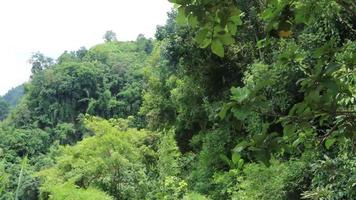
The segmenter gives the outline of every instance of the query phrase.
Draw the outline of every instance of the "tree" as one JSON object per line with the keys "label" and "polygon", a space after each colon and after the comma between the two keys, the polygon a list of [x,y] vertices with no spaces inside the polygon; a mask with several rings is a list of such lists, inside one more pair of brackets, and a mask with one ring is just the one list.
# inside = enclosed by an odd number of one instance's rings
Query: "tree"
{"label": "tree", "polygon": [[8,185],[9,181],[9,176],[5,170],[5,167],[3,162],[0,162],[0,196],[4,195],[2,194],[7,190],[5,190]]}
{"label": "tree", "polygon": [[[99,189],[109,194],[116,199],[143,199],[147,193],[144,189],[148,187],[146,179],[144,160],[146,155],[150,150],[146,141],[151,137],[152,133],[145,131],[139,131],[132,129],[126,131],[122,131],[118,128],[121,121],[113,119],[108,121],[96,117],[86,116],[85,123],[87,128],[95,132],[95,136],[87,138],[75,145],[63,148],[57,164],[52,168],[39,172],[44,182],[44,187],[42,187],[42,194],[51,195],[64,185],[69,185],[74,181],[76,185],[73,189],[77,188],[87,193],[91,191],[86,188],[92,188]],[[63,196],[67,196],[74,191],[67,190],[62,190]]]}
{"label": "tree", "polygon": [[29,62],[32,66],[31,70],[32,74],[35,74],[40,72],[48,68],[54,64],[53,58],[47,57],[43,54],[39,52],[38,52],[34,54],[33,54],[29,61]]}
{"label": "tree", "polygon": [[84,46],[82,47],[81,47],[76,51],[75,52],[76,57],[80,59],[81,60],[84,58],[88,51]]}
{"label": "tree", "polygon": [[110,30],[106,32],[103,38],[105,42],[110,42],[117,41],[116,34],[116,33],[111,30]]}
{"label": "tree", "polygon": [[136,40],[137,47],[139,51],[144,51],[148,54],[150,54],[152,52],[153,48],[153,43],[151,39],[147,39],[143,34],[139,34]]}
{"label": "tree", "polygon": [[[154,42],[140,34],[135,41],[117,42],[109,35],[105,43],[80,52],[65,52],[52,67],[40,68],[27,85],[25,97],[6,120],[0,123],[0,158],[4,167],[0,168],[0,174],[9,175],[5,192],[10,195],[18,185],[16,181],[21,171],[21,159],[27,155],[29,160],[19,192],[19,199],[36,199],[40,190],[42,199],[173,199],[277,199],[356,199],[355,180],[356,103],[355,58],[356,46],[353,7],[351,0],[223,0],[170,0],[176,3],[177,11],[170,13],[166,25],[158,28]],[[37,177],[41,178],[41,183],[37,183]]]}
{"label": "tree", "polygon": [[0,121],[6,118],[9,112],[9,105],[1,96],[0,98]]}
{"label": "tree", "polygon": [[24,84],[23,84],[9,90],[3,97],[3,98],[11,107],[15,107],[21,100],[24,95],[25,89],[25,88]]}

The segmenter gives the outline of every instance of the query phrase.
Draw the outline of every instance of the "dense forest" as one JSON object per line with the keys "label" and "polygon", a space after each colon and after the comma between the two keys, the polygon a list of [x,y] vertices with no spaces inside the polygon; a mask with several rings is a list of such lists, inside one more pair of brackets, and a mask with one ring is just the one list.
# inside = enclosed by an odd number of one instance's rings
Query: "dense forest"
{"label": "dense forest", "polygon": [[92,47],[64,53],[56,59],[51,59],[39,52],[31,56],[32,74],[29,82],[11,92],[0,99],[0,200],[107,200],[136,199],[233,200],[324,199],[337,200],[356,199],[356,69],[356,3],[352,0],[178,0],[170,0],[176,6],[169,14],[165,26],[158,26],[154,38],[147,38],[142,34],[134,41],[117,41],[115,32],[107,31],[103,43]]}
{"label": "dense forest", "polygon": [[19,103],[21,99],[24,94],[24,87],[25,86],[21,85],[9,90],[4,96],[1,97],[0,95],[0,121],[5,119],[10,112],[11,108],[13,108]]}
{"label": "dense forest", "polygon": [[3,96],[3,100],[5,100],[8,104],[10,107],[14,107],[19,103],[21,99],[24,94],[24,85],[20,85],[16,87],[11,89]]}

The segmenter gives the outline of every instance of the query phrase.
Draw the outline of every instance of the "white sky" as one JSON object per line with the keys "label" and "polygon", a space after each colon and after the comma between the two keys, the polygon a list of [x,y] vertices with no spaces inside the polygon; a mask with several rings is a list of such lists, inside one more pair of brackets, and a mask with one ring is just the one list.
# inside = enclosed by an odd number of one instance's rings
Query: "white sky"
{"label": "white sky", "polygon": [[57,58],[60,54],[66,50],[76,50],[83,46],[89,48],[94,45],[103,42],[102,37],[107,30],[113,30],[117,35],[118,40],[135,40],[138,34],[142,33],[147,37],[153,37],[157,24],[163,25],[167,17],[166,13],[170,10],[171,4],[166,0],[0,0],[0,95],[3,95],[9,89],[27,81],[30,75],[30,66],[27,61],[33,53],[39,51],[50,57]]}

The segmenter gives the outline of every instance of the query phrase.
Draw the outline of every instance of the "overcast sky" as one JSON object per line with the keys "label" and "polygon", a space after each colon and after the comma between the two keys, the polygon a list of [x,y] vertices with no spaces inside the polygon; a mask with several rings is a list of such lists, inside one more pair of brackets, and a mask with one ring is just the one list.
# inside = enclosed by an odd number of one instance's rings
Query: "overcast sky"
{"label": "overcast sky", "polygon": [[57,58],[64,50],[76,50],[83,46],[88,48],[103,41],[102,37],[107,30],[113,30],[117,35],[118,40],[134,40],[141,33],[148,37],[153,37],[155,31],[156,25],[163,25],[167,17],[166,13],[170,10],[171,4],[166,0],[0,0],[0,95],[3,95],[9,89],[27,81],[30,75],[30,66],[27,61],[33,53],[39,51],[50,57]]}

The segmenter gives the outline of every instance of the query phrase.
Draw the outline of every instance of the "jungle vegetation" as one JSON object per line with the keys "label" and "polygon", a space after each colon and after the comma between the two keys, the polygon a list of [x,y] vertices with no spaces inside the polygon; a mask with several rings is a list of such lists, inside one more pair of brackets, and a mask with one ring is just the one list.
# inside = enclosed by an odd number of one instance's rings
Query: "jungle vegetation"
{"label": "jungle vegetation", "polygon": [[356,199],[356,158],[355,154],[356,124],[356,6],[353,0],[198,0],[169,0],[177,6],[168,15],[166,25],[158,26],[154,39],[139,35],[135,41],[117,41],[115,32],[109,31],[104,35],[105,42],[92,47],[64,53],[56,59],[51,59],[40,53],[34,54],[31,59],[32,67],[31,80],[23,86],[23,93],[9,102],[0,97],[0,200],[83,200],[160,199],[208,200],[232,199],[236,200],[321,199],[333,200]]}

